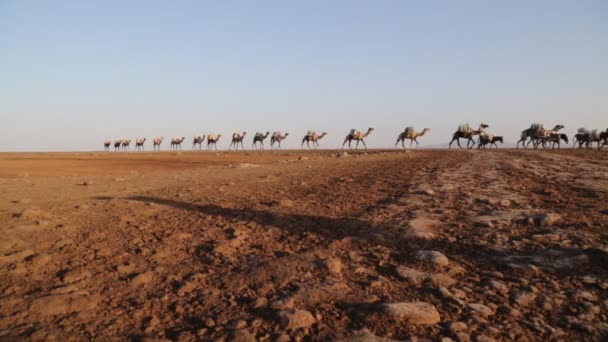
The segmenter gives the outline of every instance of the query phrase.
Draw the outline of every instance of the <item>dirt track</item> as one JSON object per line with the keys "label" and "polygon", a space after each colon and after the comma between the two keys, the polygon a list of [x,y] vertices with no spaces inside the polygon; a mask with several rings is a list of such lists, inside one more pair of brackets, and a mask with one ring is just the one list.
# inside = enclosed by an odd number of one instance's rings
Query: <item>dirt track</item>
{"label": "dirt track", "polygon": [[174,340],[325,340],[380,337],[399,340],[414,338],[436,340],[446,336],[455,340],[600,340],[608,336],[608,154],[595,151],[497,151],[456,151],[374,152],[337,158],[332,151],[315,152],[245,153],[140,153],[0,154],[0,270],[0,339],[70,340],[164,338]]}

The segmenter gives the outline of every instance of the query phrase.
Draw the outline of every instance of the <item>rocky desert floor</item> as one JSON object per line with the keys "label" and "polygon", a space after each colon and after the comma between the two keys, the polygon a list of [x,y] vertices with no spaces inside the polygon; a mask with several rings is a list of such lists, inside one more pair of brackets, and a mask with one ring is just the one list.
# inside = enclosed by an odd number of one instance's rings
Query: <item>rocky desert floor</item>
{"label": "rocky desert floor", "polygon": [[305,341],[378,341],[401,340],[436,341],[551,341],[608,340],[608,153],[604,151],[416,151],[412,152],[378,151],[337,156],[336,151],[226,152],[64,153],[0,154],[0,340],[52,340]]}

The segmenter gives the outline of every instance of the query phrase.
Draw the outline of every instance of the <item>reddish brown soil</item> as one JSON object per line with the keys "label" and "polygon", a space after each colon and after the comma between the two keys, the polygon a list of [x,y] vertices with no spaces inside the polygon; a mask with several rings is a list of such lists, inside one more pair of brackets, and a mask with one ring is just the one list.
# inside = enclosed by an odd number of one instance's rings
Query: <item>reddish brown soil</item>
{"label": "reddish brown soil", "polygon": [[[600,340],[608,337],[608,153],[593,151],[504,151],[416,151],[411,153],[378,151],[336,158],[335,152],[195,153],[92,153],[0,154],[0,340],[117,340],[163,339],[188,341],[199,340],[373,340],[375,335],[386,339],[459,340]],[[436,251],[446,256],[433,263],[421,257],[420,251]]]}

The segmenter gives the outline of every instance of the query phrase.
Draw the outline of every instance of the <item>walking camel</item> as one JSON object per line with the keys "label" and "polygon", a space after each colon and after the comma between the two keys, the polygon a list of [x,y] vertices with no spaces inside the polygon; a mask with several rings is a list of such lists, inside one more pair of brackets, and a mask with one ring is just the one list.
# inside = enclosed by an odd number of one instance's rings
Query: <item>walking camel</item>
{"label": "walking camel", "polygon": [[415,131],[414,127],[409,126],[411,127],[406,127],[404,132],[400,133],[395,144],[396,147],[400,141],[404,149],[405,147],[404,143],[405,139],[409,139],[410,141],[410,150],[412,147],[412,143],[416,141],[416,147],[418,147],[418,143],[417,138],[423,136],[428,132],[430,131],[430,128],[424,128],[421,132]]}
{"label": "walking camel", "polygon": [[608,127],[606,130],[601,132],[600,135],[600,141],[603,141],[602,145],[598,145],[598,150],[602,148],[603,146],[608,145]]}
{"label": "walking camel", "polygon": [[260,144],[260,149],[264,150],[264,146],[263,142],[270,134],[270,132],[266,132],[266,134],[263,134],[259,132],[257,132],[254,137],[253,139],[252,148],[256,148],[258,141]]}
{"label": "walking camel", "polygon": [[301,145],[302,148],[305,141],[307,143],[307,147],[310,148],[310,147],[309,143],[312,142],[313,144],[313,148],[317,148],[319,145],[318,140],[319,140],[326,136],[327,134],[328,133],[324,132],[320,135],[313,131],[308,131],[306,135],[303,138]]}
{"label": "walking camel", "polygon": [[157,146],[159,151],[160,151],[160,144],[161,146],[163,139],[164,141],[164,137],[155,137],[153,140],[153,149],[156,150]]}
{"label": "walking camel", "polygon": [[238,133],[239,132],[234,132],[232,136],[232,140],[230,145],[229,150],[234,146],[236,151],[237,149],[238,151],[238,144],[240,143],[243,150],[245,150],[243,143],[244,138],[246,134],[246,132]]}
{"label": "walking camel", "polygon": [[366,143],[365,145],[364,138],[366,137],[375,129],[373,128],[368,128],[368,132],[364,133],[355,129],[351,129],[351,130],[347,136],[346,136],[342,146],[343,149],[345,144],[348,142],[348,146],[352,149],[351,144],[352,140],[356,140],[357,141],[356,148],[357,149],[360,141],[361,142],[362,142],[366,150],[367,150]]}
{"label": "walking camel", "polygon": [[565,127],[562,125],[556,125],[553,129],[549,130],[544,129],[543,125],[538,123],[534,123],[529,128],[522,131],[521,135],[516,147],[518,150],[520,142],[525,150],[531,142],[536,149],[541,142],[540,139],[547,138],[551,135],[552,131],[554,133]]}
{"label": "walking camel", "polygon": [[271,144],[270,142],[271,148],[272,148],[275,143],[278,143],[278,148],[282,147],[281,146],[281,141],[285,139],[289,134],[289,133],[282,134],[281,132],[274,132],[272,136],[271,137]]}
{"label": "walking camel", "polygon": [[476,135],[480,135],[484,134],[484,130],[490,126],[486,124],[482,123],[479,126],[478,130],[473,130],[468,124],[460,125],[457,130],[453,135],[452,139],[449,144],[450,149],[452,144],[455,140],[460,148],[462,148],[459,141],[462,138],[467,139],[467,148],[471,148],[475,145],[475,141],[472,139]]}
{"label": "walking camel", "polygon": [[114,142],[114,147],[115,151],[119,151],[122,144],[122,140],[117,140],[115,141]]}
{"label": "walking camel", "polygon": [[177,150],[178,146],[181,151],[181,144],[185,139],[185,137],[183,136],[181,137],[173,137],[171,140],[170,149],[174,149]]}
{"label": "walking camel", "polygon": [[146,140],[146,138],[138,138],[140,139],[136,139],[136,150],[140,150],[138,149],[144,150],[144,144]]}
{"label": "walking camel", "polygon": [[130,147],[131,139],[124,139],[123,141],[122,139],[121,145],[122,143],[123,150],[128,150],[126,149],[130,150]]}
{"label": "walking camel", "polygon": [[217,150],[217,143],[219,140],[221,136],[221,134],[217,134],[213,133],[215,134],[209,134],[207,137],[207,149],[210,149],[211,146],[215,146],[215,150]]}
{"label": "walking camel", "polygon": [[205,135],[197,135],[199,136],[194,136],[193,141],[193,150],[196,149],[196,145],[200,146],[199,147],[199,150],[202,150],[202,143],[203,143],[205,139]]}
{"label": "walking camel", "polygon": [[111,144],[112,146],[112,141],[106,140],[104,142],[104,151],[109,151]]}

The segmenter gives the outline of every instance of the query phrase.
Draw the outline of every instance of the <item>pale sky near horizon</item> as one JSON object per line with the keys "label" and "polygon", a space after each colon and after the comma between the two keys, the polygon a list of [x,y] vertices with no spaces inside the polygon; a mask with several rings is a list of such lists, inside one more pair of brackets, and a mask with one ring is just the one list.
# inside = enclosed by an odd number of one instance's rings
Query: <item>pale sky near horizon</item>
{"label": "pale sky near horizon", "polygon": [[104,139],[187,136],[184,148],[190,149],[192,135],[214,132],[224,134],[219,146],[227,149],[232,131],[247,131],[250,139],[256,131],[286,131],[291,134],[283,147],[297,147],[305,131],[329,132],[321,147],[337,148],[351,128],[376,130],[366,140],[370,148],[391,147],[405,126],[431,127],[430,135],[420,139],[421,146],[446,145],[458,124],[487,122],[492,133],[505,136],[507,141],[516,141],[520,131],[535,122],[566,125],[565,133],[573,134],[578,127],[605,129],[608,125],[608,1],[540,1],[390,1],[72,1],[22,1],[0,0],[0,151],[59,151],[100,150]]}

